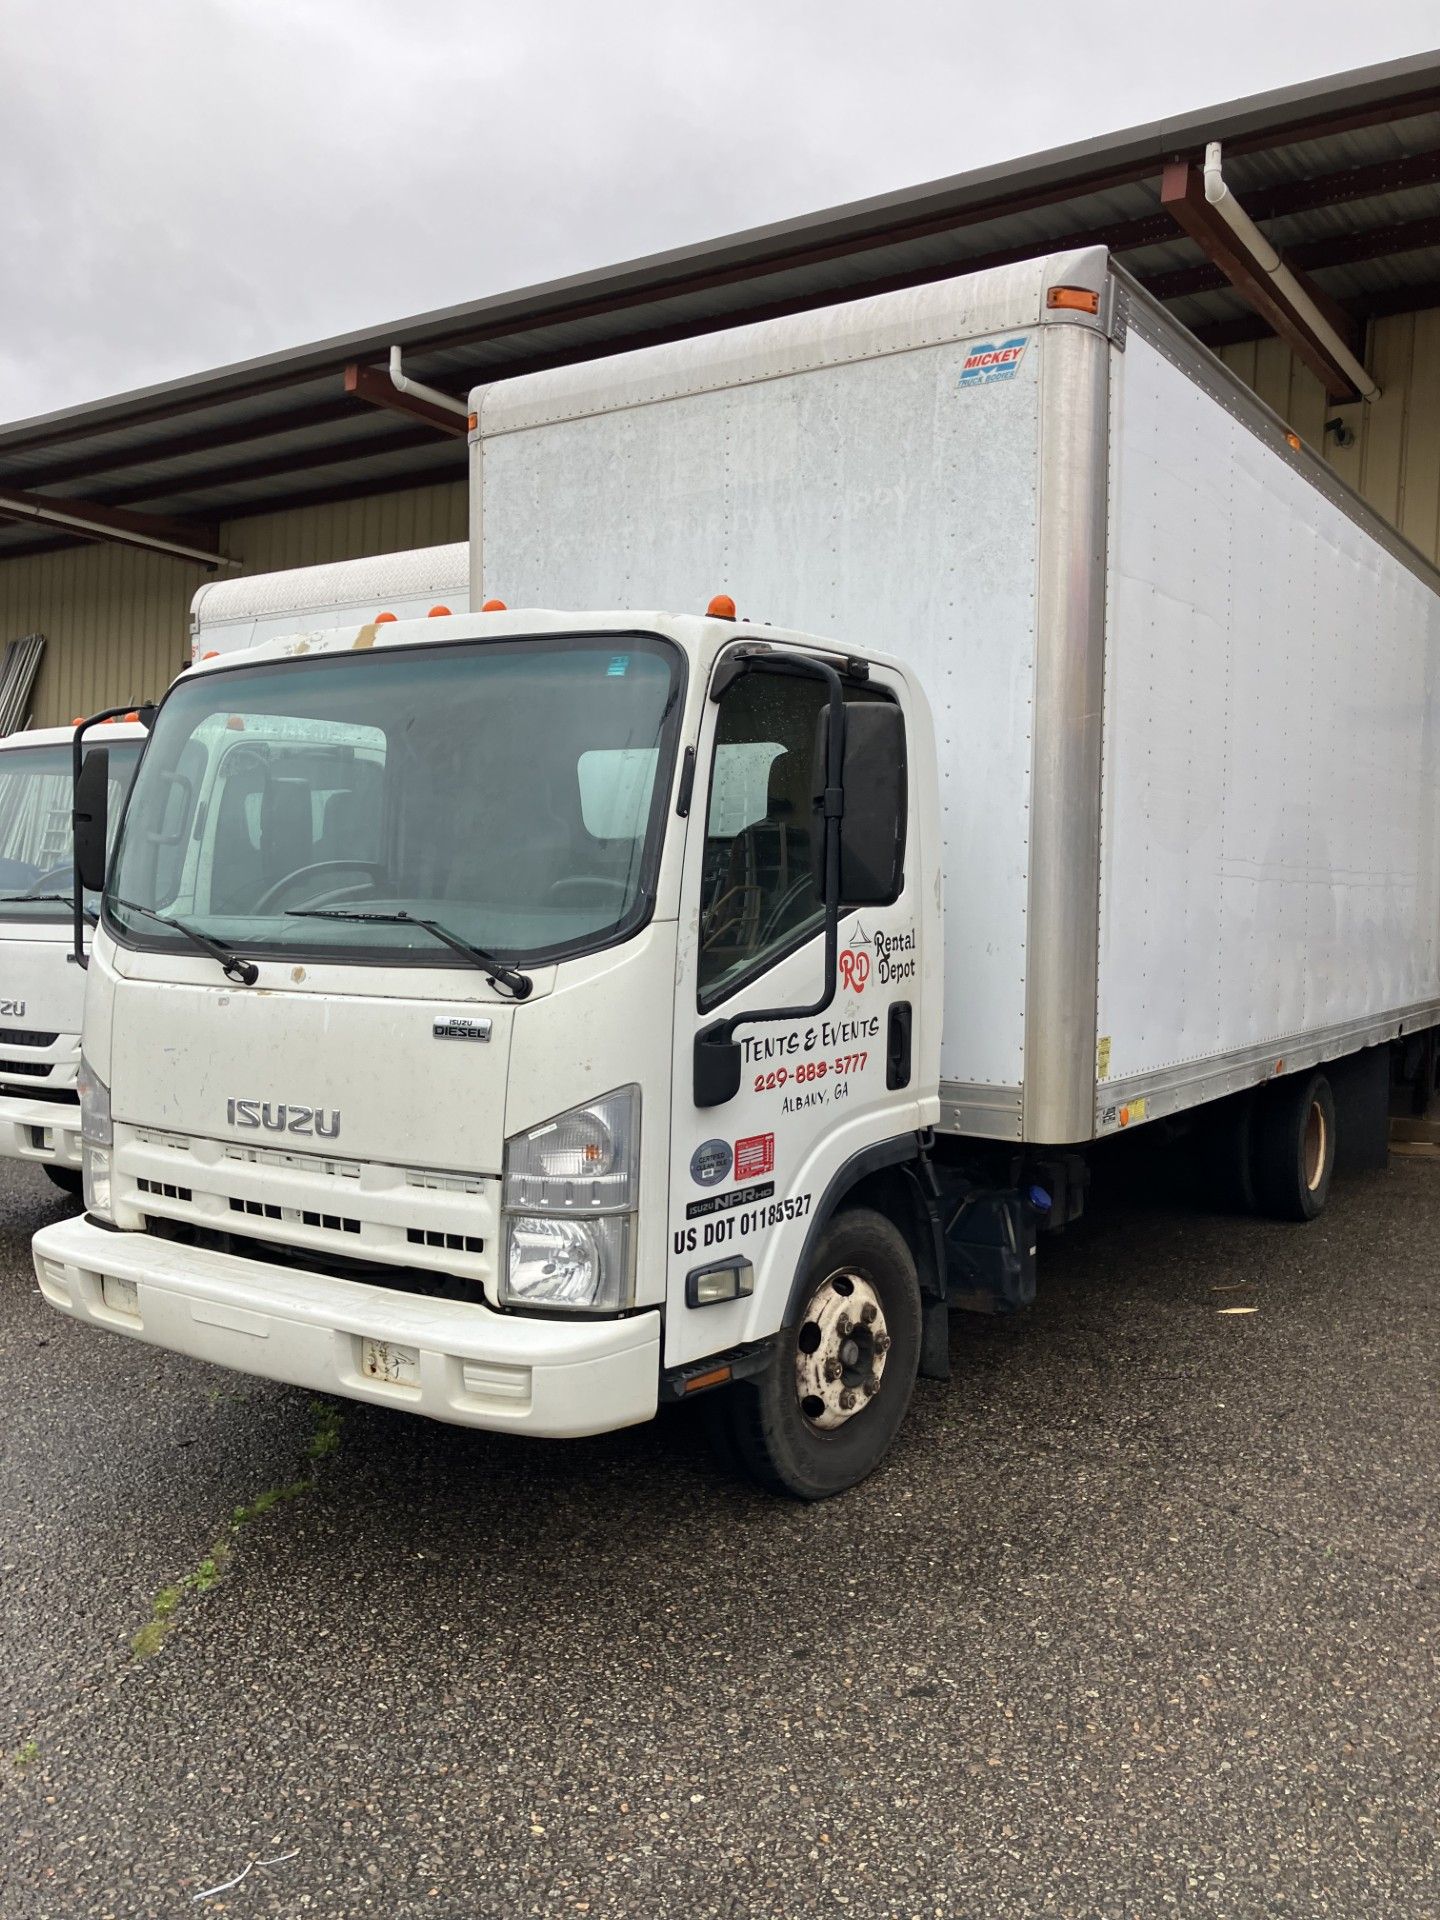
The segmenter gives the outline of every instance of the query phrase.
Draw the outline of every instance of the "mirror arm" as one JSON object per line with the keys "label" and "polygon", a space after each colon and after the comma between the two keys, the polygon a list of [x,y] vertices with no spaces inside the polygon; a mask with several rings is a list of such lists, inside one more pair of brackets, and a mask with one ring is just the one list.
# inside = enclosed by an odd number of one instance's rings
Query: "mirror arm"
{"label": "mirror arm", "polygon": [[119,719],[130,713],[137,713],[148,730],[156,706],[152,703],[130,704],[100,711],[80,721],[75,727],[72,742],[72,923],[73,959],[83,969],[88,968],[88,956],[85,951],[83,894],[76,850],[73,796],[78,785],[83,764],[83,743],[86,732],[92,727],[110,720]]}

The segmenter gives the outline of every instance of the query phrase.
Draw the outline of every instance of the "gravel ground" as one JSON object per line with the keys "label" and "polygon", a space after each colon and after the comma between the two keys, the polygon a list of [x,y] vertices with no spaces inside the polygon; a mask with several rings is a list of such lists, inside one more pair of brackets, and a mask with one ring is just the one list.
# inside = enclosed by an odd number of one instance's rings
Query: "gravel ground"
{"label": "gravel ground", "polygon": [[[522,1443],[347,1406],[337,1436],[307,1397],[74,1326],[43,1305],[29,1273],[28,1235],[63,1209],[33,1170],[0,1166],[0,1912],[6,1920],[301,1915],[510,1920],[510,1916],[1030,1916],[1438,1915],[1436,1272],[1440,1272],[1440,1159],[1416,1155],[1336,1188],[1328,1216],[1308,1230],[1218,1218],[1171,1200],[1101,1193],[1085,1224],[1044,1249],[1040,1305],[1020,1322],[956,1320],[952,1383],[922,1384],[896,1455],[864,1489],[816,1509],[772,1503],[712,1467],[692,1409],[631,1433],[570,1445]],[[260,1859],[235,1888],[196,1898]]]}

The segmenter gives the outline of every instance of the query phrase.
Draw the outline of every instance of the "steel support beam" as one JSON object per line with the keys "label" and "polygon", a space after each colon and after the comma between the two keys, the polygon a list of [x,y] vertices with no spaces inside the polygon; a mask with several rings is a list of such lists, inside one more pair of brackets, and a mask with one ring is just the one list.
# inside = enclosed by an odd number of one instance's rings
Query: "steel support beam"
{"label": "steel support beam", "polygon": [[[1178,225],[1201,248],[1216,270],[1318,376],[1332,400],[1353,401],[1361,396],[1348,374],[1306,316],[1292,308],[1270,276],[1207,199],[1201,169],[1190,160],[1168,163],[1162,176],[1161,203]],[[1354,322],[1320,290],[1296,272],[1310,298],[1353,352],[1355,342]]]}
{"label": "steel support beam", "polygon": [[359,400],[421,420],[442,434],[462,438],[468,433],[465,417],[450,412],[420,397],[396,389],[386,370],[353,362],[344,369],[344,392]]}
{"label": "steel support beam", "polygon": [[217,534],[213,528],[83,502],[0,488],[0,517],[16,521],[33,522],[91,540],[127,545],[198,563],[209,568],[236,567],[241,563],[219,554]]}

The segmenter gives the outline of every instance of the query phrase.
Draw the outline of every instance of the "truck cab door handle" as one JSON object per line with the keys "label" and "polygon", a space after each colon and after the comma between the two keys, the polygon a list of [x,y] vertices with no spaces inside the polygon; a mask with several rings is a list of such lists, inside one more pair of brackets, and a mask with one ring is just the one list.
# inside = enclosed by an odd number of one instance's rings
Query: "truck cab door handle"
{"label": "truck cab door handle", "polygon": [[888,1017],[886,1063],[886,1088],[892,1090],[908,1087],[911,1077],[912,1027],[912,1006],[907,1000],[891,1003]]}

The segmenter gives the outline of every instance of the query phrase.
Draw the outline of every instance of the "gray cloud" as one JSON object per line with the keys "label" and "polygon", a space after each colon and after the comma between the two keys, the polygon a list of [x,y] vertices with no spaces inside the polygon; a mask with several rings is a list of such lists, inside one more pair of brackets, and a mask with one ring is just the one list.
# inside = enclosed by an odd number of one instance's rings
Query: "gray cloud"
{"label": "gray cloud", "polygon": [[0,419],[12,419],[326,335],[906,185],[1168,114],[1423,49],[1434,33],[1434,0],[1396,0],[1370,11],[1332,0],[1216,0],[1187,22],[1183,47],[1162,35],[1154,0],[1010,7],[917,0],[729,0],[726,5],[414,0],[6,0],[0,11]]}

